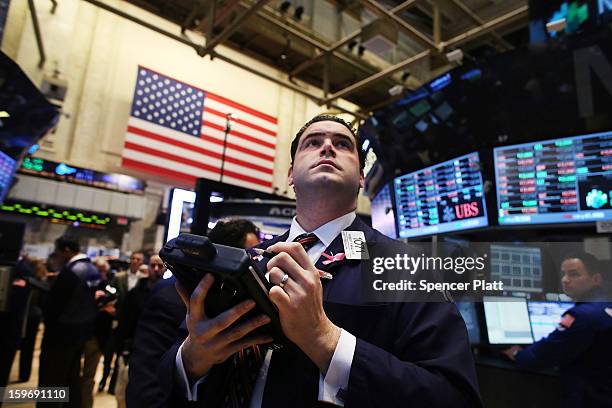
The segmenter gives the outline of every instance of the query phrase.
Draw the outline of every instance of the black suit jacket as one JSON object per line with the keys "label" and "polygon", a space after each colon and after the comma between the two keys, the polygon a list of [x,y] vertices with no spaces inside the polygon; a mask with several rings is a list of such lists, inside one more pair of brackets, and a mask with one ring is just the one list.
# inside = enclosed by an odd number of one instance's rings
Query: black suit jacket
{"label": "black suit jacket", "polygon": [[154,286],[138,322],[135,333],[131,356],[130,357],[129,380],[126,393],[126,402],[128,407],[156,408],[169,407],[169,387],[165,384],[160,384],[157,373],[159,362],[164,354],[179,338],[179,326],[185,317],[186,309],[174,286],[175,278],[160,281]]}
{"label": "black suit jacket", "polygon": [[[325,312],[335,324],[356,336],[357,340],[347,388],[342,394],[346,407],[481,407],[473,359],[470,351],[466,327],[454,304],[449,302],[440,293],[437,302],[369,303],[362,300],[362,278],[371,274],[364,261],[346,260],[325,266],[320,258],[315,267],[333,273],[333,279],[323,283]],[[273,352],[262,402],[262,407],[308,407],[317,406],[319,372],[317,367],[296,347]],[[371,258],[406,253],[407,245],[380,234],[357,218],[347,230],[364,231]],[[217,407],[222,397],[228,364],[221,364],[213,368],[198,391],[198,406]],[[175,380],[175,357],[180,343],[176,343],[163,358],[161,372],[165,377],[164,384],[173,388],[173,405],[187,405],[186,401]],[[324,252],[335,254],[344,250],[340,234]],[[287,233],[261,245],[265,247],[287,239]]]}

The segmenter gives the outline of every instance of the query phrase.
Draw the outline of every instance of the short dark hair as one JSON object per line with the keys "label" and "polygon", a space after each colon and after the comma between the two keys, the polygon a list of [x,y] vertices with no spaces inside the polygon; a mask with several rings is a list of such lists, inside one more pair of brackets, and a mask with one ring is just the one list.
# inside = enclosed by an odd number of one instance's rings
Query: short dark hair
{"label": "short dark hair", "polygon": [[592,254],[582,251],[576,252],[569,253],[564,256],[563,261],[573,259],[577,259],[581,260],[585,267],[585,268],[590,276],[601,273],[600,268],[600,260]]}
{"label": "short dark hair", "polygon": [[355,140],[359,159],[360,169],[361,171],[365,166],[366,153],[361,148],[361,143],[359,133],[347,122],[341,118],[330,114],[318,114],[301,127],[294,138],[291,144],[291,160],[293,164],[300,140],[302,135],[307,128],[314,123],[324,121],[333,121],[341,124],[347,128],[351,133]]}
{"label": "short dark hair", "polygon": [[58,238],[57,238],[55,242],[55,247],[60,250],[68,249],[73,252],[80,252],[80,245],[78,241],[75,237],[69,236],[62,236]]}
{"label": "short dark hair", "polygon": [[252,233],[259,237],[259,229],[249,220],[238,218],[232,218],[234,219],[219,220],[213,229],[208,233],[208,237],[212,242],[217,244],[235,247],[244,248],[246,237],[250,233]]}
{"label": "short dark hair", "polygon": [[145,259],[147,257],[147,253],[142,249],[137,249],[139,250],[134,250],[131,254],[131,255],[138,254],[142,254]]}

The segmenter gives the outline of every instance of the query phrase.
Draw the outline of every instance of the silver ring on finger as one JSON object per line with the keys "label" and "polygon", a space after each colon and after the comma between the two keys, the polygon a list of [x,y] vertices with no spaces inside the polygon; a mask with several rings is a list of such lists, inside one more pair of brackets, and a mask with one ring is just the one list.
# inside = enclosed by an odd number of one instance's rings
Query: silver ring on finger
{"label": "silver ring on finger", "polygon": [[278,285],[281,289],[284,288],[285,284],[287,283],[289,279],[289,275],[285,273],[281,279],[281,280]]}

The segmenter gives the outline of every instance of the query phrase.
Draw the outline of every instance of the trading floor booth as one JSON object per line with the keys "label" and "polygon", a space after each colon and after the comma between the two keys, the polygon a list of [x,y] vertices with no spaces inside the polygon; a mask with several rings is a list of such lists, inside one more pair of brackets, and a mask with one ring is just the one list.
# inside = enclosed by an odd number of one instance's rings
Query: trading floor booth
{"label": "trading floor booth", "polygon": [[[372,202],[372,226],[390,237],[414,244],[427,244],[434,254],[465,255],[486,254],[486,269],[452,279],[481,279],[503,283],[503,290],[465,298],[465,293],[452,293],[465,323],[474,355],[484,403],[488,407],[548,407],[561,405],[561,388],[557,366],[541,370],[521,370],[500,352],[514,345],[530,346],[556,330],[564,312],[575,305],[564,293],[560,283],[560,264],[568,253],[585,251],[599,258],[604,275],[609,275],[612,256],[609,225],[612,216],[612,95],[597,77],[597,69],[584,71],[582,65],[591,58],[612,68],[612,35],[609,29],[481,59],[467,62],[376,112],[361,126],[367,154],[377,159],[366,177],[367,192]],[[608,295],[611,279],[607,278]]]}

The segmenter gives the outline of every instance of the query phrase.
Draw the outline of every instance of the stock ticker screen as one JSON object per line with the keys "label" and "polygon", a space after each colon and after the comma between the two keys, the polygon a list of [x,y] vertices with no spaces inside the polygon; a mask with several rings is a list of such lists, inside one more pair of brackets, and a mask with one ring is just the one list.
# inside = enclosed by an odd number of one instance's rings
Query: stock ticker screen
{"label": "stock ticker screen", "polygon": [[479,156],[477,151],[463,156],[398,177],[393,181],[395,194],[397,230],[399,238],[407,238],[484,227],[488,225]]}
{"label": "stock ticker screen", "polygon": [[371,201],[371,209],[372,227],[387,236],[393,239],[397,238],[394,212],[392,202],[390,185],[386,184]]}
{"label": "stock ticker screen", "polygon": [[585,222],[612,219],[612,208],[610,201],[612,190],[612,132],[606,132],[581,136],[495,148],[494,153],[497,194],[498,218],[500,224],[527,224]]}

